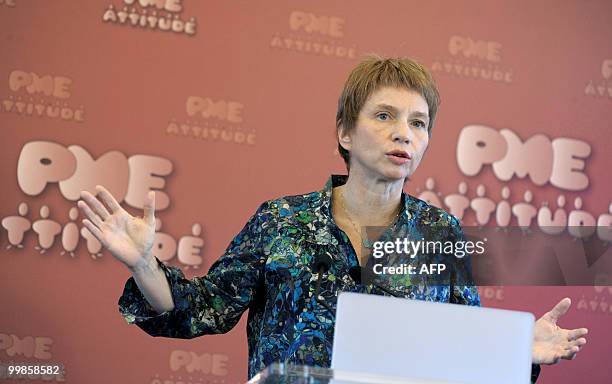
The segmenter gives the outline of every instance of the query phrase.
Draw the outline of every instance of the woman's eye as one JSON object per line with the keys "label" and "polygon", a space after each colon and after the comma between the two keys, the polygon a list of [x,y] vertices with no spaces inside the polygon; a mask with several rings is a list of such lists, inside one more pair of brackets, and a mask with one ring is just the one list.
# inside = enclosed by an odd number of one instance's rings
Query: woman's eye
{"label": "woman's eye", "polygon": [[425,123],[419,120],[415,120],[417,121],[413,121],[413,124],[419,128],[424,128],[426,127]]}
{"label": "woman's eye", "polygon": [[390,117],[388,113],[383,113],[385,112],[381,113],[375,116],[380,120],[383,121],[389,120],[387,119]]}

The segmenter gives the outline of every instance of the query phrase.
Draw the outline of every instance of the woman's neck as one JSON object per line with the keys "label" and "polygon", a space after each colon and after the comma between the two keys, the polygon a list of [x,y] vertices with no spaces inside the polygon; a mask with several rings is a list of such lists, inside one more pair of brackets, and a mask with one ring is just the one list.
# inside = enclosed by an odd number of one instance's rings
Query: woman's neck
{"label": "woman's neck", "polygon": [[344,185],[337,187],[333,190],[335,197],[334,202],[337,202],[345,211],[344,213],[361,226],[385,226],[391,224],[400,211],[401,197],[404,183],[403,180],[396,181],[380,180],[360,177],[351,173],[347,181]]}

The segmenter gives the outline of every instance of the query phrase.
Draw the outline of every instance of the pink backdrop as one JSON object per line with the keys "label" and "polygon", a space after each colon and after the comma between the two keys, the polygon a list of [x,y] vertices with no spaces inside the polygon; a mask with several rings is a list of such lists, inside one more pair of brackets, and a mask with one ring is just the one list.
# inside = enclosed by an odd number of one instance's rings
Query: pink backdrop
{"label": "pink backdrop", "polygon": [[[320,189],[330,173],[344,173],[344,165],[335,149],[334,122],[339,90],[351,69],[365,53],[415,58],[433,70],[443,99],[428,153],[406,190],[414,195],[424,193],[427,179],[442,202],[464,180],[468,199],[475,198],[478,184],[486,186],[486,195],[497,205],[503,186],[511,188],[510,204],[521,203],[526,190],[533,192],[532,205],[539,210],[547,201],[554,212],[559,194],[565,196],[564,212],[610,223],[610,123],[612,119],[612,3],[608,1],[543,1],[535,3],[472,1],[247,1],[139,0],[53,1],[0,0],[0,96],[2,201],[0,205],[0,270],[1,276],[0,361],[34,364],[63,363],[68,383],[236,383],[246,380],[246,317],[228,334],[188,340],[153,338],[121,319],[116,302],[130,273],[106,252],[99,253],[99,244],[78,234],[81,219],[69,216],[79,191],[101,183],[122,197],[130,212],[140,215],[144,190],[157,189],[160,255],[190,276],[203,275],[263,200]],[[561,324],[564,328],[589,327],[589,342],[575,360],[543,368],[540,383],[612,383],[609,361],[612,350],[612,287],[480,287],[484,306],[532,311],[538,317],[566,295],[574,302]],[[524,141],[535,135],[545,135],[544,141],[515,156],[532,174],[545,174],[540,182],[516,175],[504,181],[488,163],[476,175],[466,174],[459,164],[474,154],[458,147],[459,134],[469,125],[484,125],[496,132],[507,129]],[[543,166],[567,157],[569,152],[579,159],[577,177],[549,176]],[[572,141],[560,149],[546,143],[561,137]],[[469,224],[475,222],[474,210],[467,208],[463,221]]]}

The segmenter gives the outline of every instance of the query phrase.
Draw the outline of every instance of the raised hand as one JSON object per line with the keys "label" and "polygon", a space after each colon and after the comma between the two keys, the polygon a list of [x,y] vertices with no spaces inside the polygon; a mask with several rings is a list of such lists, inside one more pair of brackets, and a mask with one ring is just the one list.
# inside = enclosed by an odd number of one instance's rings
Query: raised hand
{"label": "raised hand", "polygon": [[151,249],[153,244],[155,232],[155,220],[154,216],[155,196],[153,191],[149,192],[145,201],[143,218],[132,216],[120,206],[114,198],[104,187],[97,185],[96,189],[105,205],[100,202],[95,196],[86,191],[81,191],[81,199],[77,204],[87,218],[82,221],[85,226],[92,234],[117,259],[132,269],[145,262],[151,258]]}
{"label": "raised hand", "polygon": [[586,328],[573,329],[571,330],[561,328],[556,324],[560,317],[567,312],[571,304],[570,298],[564,298],[550,311],[536,321],[534,329],[534,335],[532,355],[532,362],[535,364],[557,364],[561,358],[571,360],[575,358],[576,354],[580,349],[582,345],[586,344],[586,338],[583,337],[589,332]]}

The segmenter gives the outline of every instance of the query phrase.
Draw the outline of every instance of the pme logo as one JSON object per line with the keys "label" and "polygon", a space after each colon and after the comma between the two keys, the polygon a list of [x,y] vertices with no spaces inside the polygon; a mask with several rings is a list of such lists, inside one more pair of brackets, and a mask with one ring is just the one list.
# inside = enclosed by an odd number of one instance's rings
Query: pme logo
{"label": "pme logo", "polygon": [[123,7],[119,9],[115,9],[114,5],[109,5],[102,18],[103,22],[118,25],[126,25],[143,29],[165,31],[191,36],[196,34],[197,23],[195,17],[190,17],[187,21],[182,14],[183,9],[182,0],[123,0]]}
{"label": "pme logo", "polygon": [[85,114],[84,106],[80,105],[76,107],[68,102],[71,97],[73,82],[71,78],[65,76],[37,73],[18,69],[11,71],[8,75],[8,86],[9,92],[7,96],[3,97],[1,110],[5,113],[9,113],[22,116],[64,120],[64,121],[83,122]]}
{"label": "pme logo", "polygon": [[222,142],[247,145],[255,145],[255,130],[244,126],[244,113],[245,107],[243,103],[233,100],[218,99],[201,96],[188,96],[185,102],[185,114],[181,119],[173,118],[167,126],[165,131],[167,135],[176,136],[211,142]]}
{"label": "pme logo", "polygon": [[169,371],[165,376],[157,372],[151,380],[150,384],[199,384],[207,382],[210,383],[225,383],[228,378],[230,358],[225,354],[221,353],[198,353],[193,351],[179,350],[174,350],[170,352],[169,361]]}
{"label": "pme logo", "polygon": [[[51,351],[54,341],[51,337],[29,335],[21,336],[14,334],[0,332],[0,356],[2,357],[0,361],[0,379],[12,379],[14,383],[18,380],[32,380],[65,382],[65,369],[63,364],[57,363],[52,360],[52,355]],[[30,372],[25,371],[22,367],[30,365]],[[44,368],[37,365],[44,365]]]}
{"label": "pme logo", "polygon": [[[143,154],[126,155],[116,150],[108,151],[95,159],[84,147],[76,145],[65,146],[57,143],[45,141],[30,141],[23,146],[17,164],[17,175],[18,187],[26,196],[38,196],[48,189],[59,189],[60,194],[72,204],[80,199],[80,192],[84,190],[94,191],[97,184],[106,186],[118,202],[139,210],[143,210],[147,193],[152,190],[156,192],[156,222],[153,255],[163,262],[168,262],[176,257],[184,269],[197,269],[202,263],[202,251],[204,244],[201,225],[196,222],[191,225],[190,231],[178,238],[162,230],[162,219],[157,214],[170,206],[171,196],[163,190],[166,183],[165,177],[170,175],[174,164],[166,158]],[[79,212],[74,205],[66,213],[54,211],[45,202],[38,210],[32,209],[32,202],[28,202],[29,198],[24,197],[25,201],[18,204],[16,212],[0,218],[0,238],[8,238],[6,249],[22,249],[27,236],[35,237],[38,243],[33,247],[42,254],[51,253],[54,249],[61,250],[60,254],[76,258],[80,244],[86,247],[92,259],[97,260],[102,257],[102,245],[86,228],[78,225]],[[66,215],[69,220],[65,222]]]}
{"label": "pme logo", "polygon": [[601,66],[601,78],[597,79],[589,80],[586,85],[584,91],[585,95],[590,96],[597,98],[603,98],[612,99],[612,59],[603,59]]}
{"label": "pme logo", "polygon": [[347,44],[346,39],[346,22],[344,18],[333,15],[317,14],[300,10],[294,10],[288,15],[287,24],[288,29],[281,32],[274,33],[270,41],[270,47],[276,49],[297,52],[314,55],[348,59],[355,59],[357,56],[357,49],[355,44]]}
{"label": "pme logo", "polygon": [[432,71],[444,73],[459,77],[476,79],[506,83],[511,83],[513,80],[512,70],[503,65],[502,56],[502,45],[499,41],[494,41],[475,39],[471,37],[454,35],[450,37],[447,46],[448,54],[435,60],[431,66]]}
{"label": "pme logo", "polygon": [[[612,286],[606,285],[595,285],[592,292],[583,293],[578,303],[577,308],[580,311],[604,315],[612,316]],[[603,281],[610,281],[611,276],[600,276]]]}

